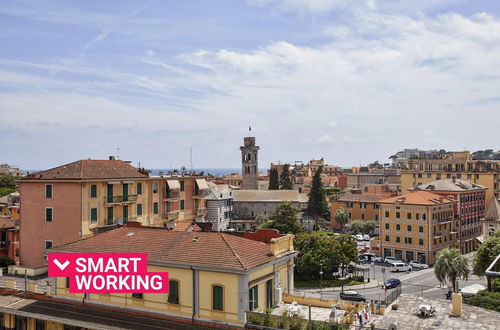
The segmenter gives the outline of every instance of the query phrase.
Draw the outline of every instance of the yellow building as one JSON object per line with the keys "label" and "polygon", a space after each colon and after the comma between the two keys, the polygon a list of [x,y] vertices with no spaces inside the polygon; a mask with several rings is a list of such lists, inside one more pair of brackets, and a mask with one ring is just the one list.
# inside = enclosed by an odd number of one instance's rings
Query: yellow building
{"label": "yellow building", "polygon": [[444,197],[425,191],[417,191],[407,194],[393,197],[379,201],[380,209],[380,238],[379,249],[382,257],[392,256],[397,259],[407,261],[416,260],[430,264],[435,263],[435,254],[444,248],[453,247],[459,248],[459,221],[454,214],[454,201]]}
{"label": "yellow building", "polygon": [[169,272],[169,294],[134,293],[136,294],[69,294],[66,278],[54,278],[51,293],[55,297],[93,304],[104,306],[124,308],[131,311],[146,311],[185,320],[195,320],[238,325],[245,324],[245,311],[261,311],[274,306],[281,301],[281,295],[293,290],[293,260],[296,254],[293,248],[293,236],[287,235],[271,239],[268,244],[228,234],[212,232],[177,232],[158,228],[125,226],[83,240],[53,248],[50,252],[107,252],[148,253],[148,271]]}
{"label": "yellow building", "polygon": [[425,158],[419,159],[409,159],[407,168],[401,170],[401,190],[404,194],[408,189],[440,179],[460,179],[489,188],[486,192],[486,200],[490,201],[493,195],[500,199],[500,161],[492,160],[473,160],[469,151],[462,152],[453,152],[446,154],[441,158],[429,159]]}

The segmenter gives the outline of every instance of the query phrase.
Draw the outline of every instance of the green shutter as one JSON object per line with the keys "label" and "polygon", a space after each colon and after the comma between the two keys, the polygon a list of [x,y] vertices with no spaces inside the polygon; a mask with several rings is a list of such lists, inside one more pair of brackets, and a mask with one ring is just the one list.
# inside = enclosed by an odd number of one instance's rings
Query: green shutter
{"label": "green shutter", "polygon": [[223,288],[219,286],[213,286],[213,305],[212,309],[222,311],[223,309]]}
{"label": "green shutter", "polygon": [[51,221],[53,220],[53,212],[52,208],[46,208],[46,215],[45,220],[50,222]]}
{"label": "green shutter", "polygon": [[185,202],[186,201],[182,200],[180,202],[180,209],[183,210],[185,209]]}
{"label": "green shutter", "polygon": [[178,281],[172,280],[173,281],[169,281],[169,286],[168,303],[175,304],[179,304],[178,291]]}
{"label": "green shutter", "polygon": [[159,203],[155,202],[153,204],[153,210],[154,214],[158,214],[158,204]]}
{"label": "green shutter", "polygon": [[90,190],[90,197],[92,198],[96,198],[97,196],[97,186],[95,185],[91,185]]}
{"label": "green shutter", "polygon": [[47,195],[44,197],[48,198],[52,198],[52,185],[50,184],[48,184],[44,187],[46,187],[45,195]]}
{"label": "green shutter", "polygon": [[142,183],[137,183],[137,194],[139,194],[137,195],[142,194]]}
{"label": "green shutter", "polygon": [[184,191],[184,181],[180,181],[180,191]]}
{"label": "green shutter", "polygon": [[91,213],[90,217],[91,222],[96,222],[97,220],[97,208],[92,208],[90,213]]}
{"label": "green shutter", "polygon": [[142,216],[142,204],[137,204],[137,216]]}

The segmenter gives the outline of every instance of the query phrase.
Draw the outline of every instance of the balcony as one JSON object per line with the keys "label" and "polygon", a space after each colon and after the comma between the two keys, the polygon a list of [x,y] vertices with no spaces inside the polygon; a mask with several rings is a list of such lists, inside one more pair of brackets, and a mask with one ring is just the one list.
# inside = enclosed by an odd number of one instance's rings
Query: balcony
{"label": "balcony", "polygon": [[434,232],[433,238],[438,238],[443,236],[443,233],[441,232],[436,232],[435,234]]}
{"label": "balcony", "polygon": [[107,226],[114,225],[123,225],[130,221],[137,221],[137,217],[135,216],[130,216],[128,217],[124,217],[112,219],[108,219],[106,220],[106,224]]}
{"label": "balcony", "polygon": [[120,195],[118,196],[106,196],[104,199],[105,204],[123,204],[136,203],[137,201],[137,196],[139,195]]}
{"label": "balcony", "polygon": [[177,202],[179,199],[179,193],[172,193],[164,195],[163,200],[163,201],[168,202]]}
{"label": "balcony", "polygon": [[179,211],[170,211],[172,212],[163,213],[161,218],[169,221],[173,221],[178,219],[179,217]]}
{"label": "balcony", "polygon": [[207,214],[207,209],[205,208],[198,208],[200,209],[195,209],[196,213],[196,216],[199,217],[205,217]]}

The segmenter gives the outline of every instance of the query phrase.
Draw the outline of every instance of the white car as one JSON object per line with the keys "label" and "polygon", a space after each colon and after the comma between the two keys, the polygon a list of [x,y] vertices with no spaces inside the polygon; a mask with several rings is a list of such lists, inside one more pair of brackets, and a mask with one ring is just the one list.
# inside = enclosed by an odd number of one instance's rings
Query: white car
{"label": "white car", "polygon": [[426,269],[430,268],[428,267],[430,266],[424,263],[421,263],[418,261],[413,260],[413,261],[410,262],[410,266],[413,268]]}
{"label": "white car", "polygon": [[411,269],[413,268],[405,263],[401,262],[394,262],[393,264],[392,262],[391,272],[405,272],[413,270]]}
{"label": "white car", "polygon": [[373,253],[366,253],[362,254],[364,256],[369,260],[372,262],[379,262],[379,263],[383,262],[383,260],[382,258],[378,256]]}
{"label": "white car", "polygon": [[356,238],[358,241],[363,241],[364,240],[363,235],[359,234],[358,235],[357,233]]}
{"label": "white car", "polygon": [[385,257],[384,261],[385,263],[389,263],[391,264],[395,262],[399,262],[398,261],[395,257],[387,256],[389,257]]}
{"label": "white car", "polygon": [[370,236],[368,235],[364,235],[363,238],[365,241],[370,241]]}

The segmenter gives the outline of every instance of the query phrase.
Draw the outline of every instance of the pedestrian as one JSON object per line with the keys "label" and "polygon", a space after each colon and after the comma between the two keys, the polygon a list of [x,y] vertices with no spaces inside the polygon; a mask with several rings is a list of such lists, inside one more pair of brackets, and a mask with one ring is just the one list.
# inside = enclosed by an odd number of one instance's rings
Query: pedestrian
{"label": "pedestrian", "polygon": [[358,316],[360,327],[364,326],[363,325],[363,317],[361,311],[359,314],[358,312]]}

